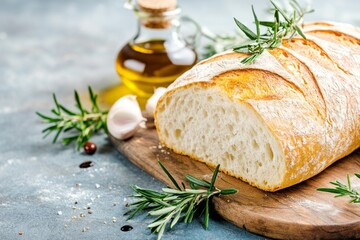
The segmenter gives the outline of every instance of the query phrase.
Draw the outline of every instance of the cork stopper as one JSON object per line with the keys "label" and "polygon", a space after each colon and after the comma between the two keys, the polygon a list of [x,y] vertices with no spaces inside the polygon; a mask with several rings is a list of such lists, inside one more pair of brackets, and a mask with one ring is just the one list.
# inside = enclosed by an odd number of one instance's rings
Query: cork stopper
{"label": "cork stopper", "polygon": [[145,12],[152,13],[162,13],[166,11],[174,10],[176,8],[177,2],[176,0],[138,0],[137,2],[140,9],[144,10]]}
{"label": "cork stopper", "polygon": [[140,19],[142,24],[147,27],[150,28],[167,28],[171,26],[171,22],[174,18],[174,14],[165,14],[172,11],[176,9],[177,7],[177,0],[137,0],[138,9],[148,14],[148,16]]}

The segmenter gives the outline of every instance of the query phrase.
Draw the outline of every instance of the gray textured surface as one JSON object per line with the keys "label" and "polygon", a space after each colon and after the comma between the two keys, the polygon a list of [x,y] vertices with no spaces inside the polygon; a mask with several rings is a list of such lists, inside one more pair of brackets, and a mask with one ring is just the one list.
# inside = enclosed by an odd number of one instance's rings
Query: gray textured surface
{"label": "gray textured surface", "polygon": [[[155,239],[145,227],[150,220],[139,217],[127,222],[123,216],[127,196],[131,193],[129,185],[134,184],[150,188],[159,188],[163,185],[133,165],[125,158],[113,149],[105,136],[97,136],[94,140],[98,146],[98,152],[93,156],[87,156],[77,152],[71,147],[65,148],[60,144],[52,145],[48,139],[43,141],[41,131],[44,126],[35,115],[35,111],[46,112],[52,107],[51,93],[55,91],[65,105],[73,104],[72,91],[76,89],[84,92],[87,85],[91,85],[97,90],[119,83],[113,65],[114,58],[121,45],[135,33],[135,20],[131,12],[122,9],[122,1],[118,0],[99,1],[93,0],[34,1],[0,0],[0,181],[0,239]],[[265,8],[266,1],[221,1],[207,1],[205,8],[204,1],[182,0],[181,3],[185,12],[217,32],[228,32],[234,30],[231,15],[251,22],[250,3],[254,2],[258,12]],[[208,231],[202,230],[199,220],[190,225],[181,224],[169,233],[164,234],[166,239],[264,239],[237,228],[221,219],[212,219]],[[322,19],[336,20],[360,25],[360,1],[331,1],[315,1],[314,5],[318,11],[307,20]],[[95,161],[95,166],[85,170],[77,166],[85,160]],[[135,228],[129,232],[121,232],[120,227],[125,224],[130,224]],[[90,215],[82,207],[90,206],[94,213]],[[85,213],[86,217],[79,217],[80,212]],[[81,232],[84,227],[90,228],[85,232]],[[113,217],[117,218],[116,223],[111,222]],[[21,237],[18,232],[24,233]]]}

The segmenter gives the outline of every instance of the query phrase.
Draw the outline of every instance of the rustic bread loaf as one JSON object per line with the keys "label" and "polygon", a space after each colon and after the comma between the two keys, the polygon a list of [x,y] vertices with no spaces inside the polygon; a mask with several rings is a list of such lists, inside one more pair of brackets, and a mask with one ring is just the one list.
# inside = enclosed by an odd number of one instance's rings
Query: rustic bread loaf
{"label": "rustic bread loaf", "polygon": [[360,146],[360,31],[352,26],[327,22],[316,22],[303,25],[308,40],[296,37],[289,41],[285,40],[282,47],[263,53],[253,64],[245,65],[240,62],[246,55],[229,51],[203,61],[184,74],[173,83],[159,101],[155,113],[155,121],[161,142],[178,153],[188,155],[211,166],[221,164],[220,170],[245,181],[254,186],[267,191],[275,191],[301,182],[317,174],[334,162],[349,154]]}

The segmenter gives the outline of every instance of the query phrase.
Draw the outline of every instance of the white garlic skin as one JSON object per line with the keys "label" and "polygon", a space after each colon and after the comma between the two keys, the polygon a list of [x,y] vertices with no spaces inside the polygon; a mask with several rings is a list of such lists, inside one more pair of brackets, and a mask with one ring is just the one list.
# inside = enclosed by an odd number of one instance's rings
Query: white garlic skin
{"label": "white garlic skin", "polygon": [[162,87],[158,87],[160,88],[155,89],[154,93],[148,100],[146,104],[146,112],[148,115],[149,116],[154,117],[154,114],[157,103],[159,99],[167,90],[167,88]]}
{"label": "white garlic skin", "polygon": [[135,96],[133,95],[126,95],[115,102],[111,108],[108,114],[107,121],[107,127],[111,135],[117,139],[122,140],[128,139],[133,136],[140,127],[145,128],[145,123],[146,119],[142,115],[141,110]]}

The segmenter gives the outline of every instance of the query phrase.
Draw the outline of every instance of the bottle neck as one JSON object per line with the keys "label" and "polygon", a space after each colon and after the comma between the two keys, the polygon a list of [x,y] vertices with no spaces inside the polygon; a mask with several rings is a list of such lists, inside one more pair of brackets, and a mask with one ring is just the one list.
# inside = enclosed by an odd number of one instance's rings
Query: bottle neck
{"label": "bottle neck", "polygon": [[[180,37],[178,33],[179,21],[175,19],[171,21],[171,23],[165,28],[156,28],[148,27],[139,20],[138,23],[138,29],[137,33],[133,39],[132,42],[133,45],[140,45],[144,48],[146,48],[148,42],[162,42],[164,46],[164,50],[169,51],[175,51],[181,48],[185,47],[185,41]],[[148,45],[151,46],[151,44]]]}

